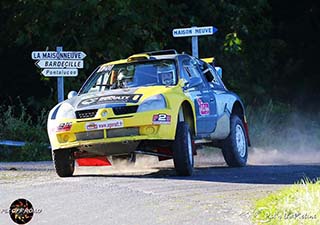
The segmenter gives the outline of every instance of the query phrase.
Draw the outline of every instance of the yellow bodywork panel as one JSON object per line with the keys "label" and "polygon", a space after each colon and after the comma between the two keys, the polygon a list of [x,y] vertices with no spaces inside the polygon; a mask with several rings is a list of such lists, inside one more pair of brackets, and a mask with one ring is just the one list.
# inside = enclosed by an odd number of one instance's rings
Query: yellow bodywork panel
{"label": "yellow bodywork panel", "polygon": [[[88,145],[112,143],[128,141],[151,140],[174,140],[178,121],[179,110],[183,102],[188,102],[191,107],[194,115],[194,104],[187,98],[183,92],[179,81],[179,85],[168,87],[162,86],[142,87],[137,89],[134,94],[142,95],[139,104],[126,103],[126,106],[138,106],[149,97],[161,94],[164,98],[166,102],[166,108],[142,112],[138,112],[121,115],[115,115],[112,108],[99,108],[94,118],[86,119],[57,119],[48,121],[48,130],[51,146],[54,151],[56,149],[78,147]],[[68,130],[56,131],[61,124],[71,124],[71,128]]]}

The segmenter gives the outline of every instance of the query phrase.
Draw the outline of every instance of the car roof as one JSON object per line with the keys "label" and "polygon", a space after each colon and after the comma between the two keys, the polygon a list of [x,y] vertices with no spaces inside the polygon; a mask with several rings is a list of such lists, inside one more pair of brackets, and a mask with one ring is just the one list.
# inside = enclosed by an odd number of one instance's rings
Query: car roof
{"label": "car roof", "polygon": [[[102,66],[120,64],[124,64],[134,62],[144,61],[153,60],[161,60],[165,59],[172,60],[176,59],[178,56],[183,55],[189,55],[184,53],[180,54],[175,50],[174,49],[170,49],[168,50],[163,50],[147,52],[135,54],[130,56],[126,59],[122,59],[114,61],[109,62],[102,65]],[[213,57],[209,58],[200,59],[209,64],[213,63],[214,59]]]}
{"label": "car roof", "polygon": [[148,52],[140,53],[129,56],[127,59],[122,59],[114,61],[109,62],[102,65],[102,66],[106,65],[123,64],[134,62],[144,61],[153,60],[159,60],[166,59],[173,60],[179,55],[176,50],[172,49],[168,50],[164,50]]}

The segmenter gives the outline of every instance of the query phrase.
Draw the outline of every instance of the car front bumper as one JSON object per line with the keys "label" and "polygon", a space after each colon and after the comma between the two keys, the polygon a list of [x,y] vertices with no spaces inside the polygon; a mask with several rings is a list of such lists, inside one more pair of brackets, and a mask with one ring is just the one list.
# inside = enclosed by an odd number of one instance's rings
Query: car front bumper
{"label": "car front bumper", "polygon": [[[103,154],[113,154],[123,152],[130,151],[137,146],[140,141],[147,140],[174,140],[178,114],[170,109],[142,112],[118,116],[113,113],[112,109],[99,109],[94,118],[84,119],[49,119],[48,124],[48,133],[52,149],[53,150],[71,148],[77,148],[80,150],[90,151]],[[65,128],[62,126],[67,123],[69,126]],[[103,117],[104,113],[109,116]]]}

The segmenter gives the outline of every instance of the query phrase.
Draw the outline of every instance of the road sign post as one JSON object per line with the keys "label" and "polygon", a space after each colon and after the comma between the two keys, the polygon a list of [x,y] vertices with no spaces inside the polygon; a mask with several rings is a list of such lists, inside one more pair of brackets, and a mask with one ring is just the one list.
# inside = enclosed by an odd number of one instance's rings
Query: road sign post
{"label": "road sign post", "polygon": [[78,75],[78,68],[84,68],[83,60],[86,56],[85,52],[77,51],[63,51],[63,46],[58,46],[55,51],[32,51],[32,59],[37,60],[35,64],[38,68],[45,69],[40,73],[47,77],[57,77],[57,83],[58,101],[61,102],[64,100],[64,77],[74,77]]}
{"label": "road sign post", "polygon": [[[58,102],[62,102],[64,99],[64,80],[63,76],[59,76],[57,79],[57,86],[58,98]],[[62,52],[63,48],[62,46],[58,46],[56,49],[57,53],[60,54],[58,53]]]}
{"label": "road sign post", "polygon": [[199,57],[198,50],[198,36],[192,36],[192,55],[198,58]]}
{"label": "road sign post", "polygon": [[213,35],[218,29],[212,26],[203,27],[199,27],[193,26],[195,27],[187,28],[177,28],[172,30],[173,37],[192,37],[192,55],[196,57],[199,57],[198,46],[198,36],[209,35]]}

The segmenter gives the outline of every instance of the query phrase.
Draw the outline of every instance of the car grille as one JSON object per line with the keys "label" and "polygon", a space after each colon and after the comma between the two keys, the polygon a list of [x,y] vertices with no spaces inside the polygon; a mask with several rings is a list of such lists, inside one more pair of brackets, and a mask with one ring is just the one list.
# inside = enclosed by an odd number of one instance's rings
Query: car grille
{"label": "car grille", "polygon": [[107,138],[124,137],[132,136],[136,136],[139,135],[139,128],[135,127],[133,128],[123,128],[107,130]]}
{"label": "car grille", "polygon": [[[123,128],[106,130],[107,134],[107,138],[124,137],[135,136],[139,135],[139,128],[135,127],[131,128]],[[99,130],[95,131],[90,131],[75,133],[76,136],[76,140],[79,141],[91,140],[102,139],[104,138],[104,130]]]}
{"label": "car grille", "polygon": [[138,108],[138,106],[124,106],[122,107],[116,107],[112,108],[115,115],[121,115],[125,114],[136,113]]}
{"label": "car grille", "polygon": [[94,131],[80,132],[75,134],[76,136],[77,141],[89,140],[102,139],[104,138],[104,131],[102,130],[96,130],[98,131]]}
{"label": "car grille", "polygon": [[78,111],[74,112],[76,113],[76,118],[79,119],[91,118],[95,117],[96,113],[97,113],[97,109],[92,109],[94,110],[86,110]]}

